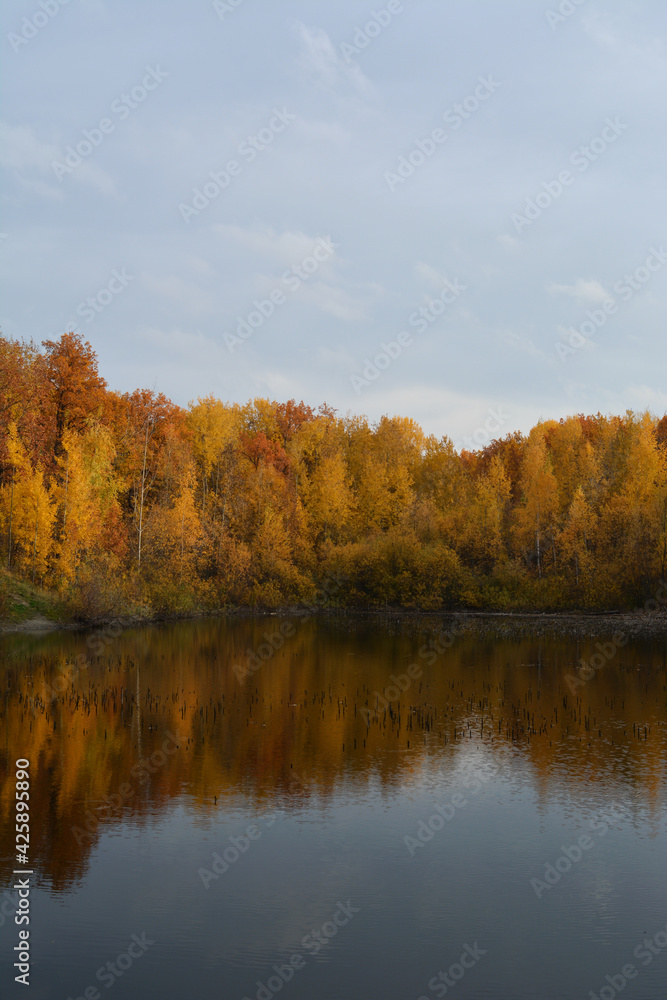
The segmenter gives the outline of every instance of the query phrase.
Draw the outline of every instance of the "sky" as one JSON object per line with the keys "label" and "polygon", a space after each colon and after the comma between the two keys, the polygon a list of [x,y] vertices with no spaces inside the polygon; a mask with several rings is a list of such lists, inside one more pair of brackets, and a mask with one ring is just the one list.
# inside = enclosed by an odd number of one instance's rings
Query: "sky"
{"label": "sky", "polygon": [[667,410],[667,264],[666,191],[667,6],[663,0],[378,0],[58,0],[5,0],[1,7],[0,190],[1,331],[5,336],[42,342],[74,329],[93,345],[109,387],[122,391],[148,386],[182,404],[208,395],[243,403],[254,397],[302,400],[379,420],[383,414],[413,417],[429,433],[468,447],[569,414]]}

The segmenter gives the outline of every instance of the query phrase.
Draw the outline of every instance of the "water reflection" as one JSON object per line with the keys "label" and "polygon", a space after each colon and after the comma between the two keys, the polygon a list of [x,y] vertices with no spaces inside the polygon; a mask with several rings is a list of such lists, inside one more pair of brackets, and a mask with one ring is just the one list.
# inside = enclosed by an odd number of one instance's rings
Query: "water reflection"
{"label": "water reflection", "polygon": [[656,836],[664,803],[667,738],[664,651],[660,643],[629,643],[591,680],[572,692],[565,677],[594,650],[593,644],[566,639],[502,640],[464,632],[442,653],[428,648],[434,632],[425,626],[386,630],[376,624],[272,618],[210,620],[131,630],[93,642],[84,634],[4,637],[0,679],[2,691],[0,778],[2,876],[8,882],[14,860],[13,763],[18,755],[31,759],[31,858],[45,884],[62,891],[80,883],[99,837],[115,827],[132,828],[156,820],[177,802],[192,812],[196,822],[211,821],[245,801],[260,815],[277,810],[302,813],[342,798],[362,802],[372,792],[387,802],[423,789],[442,795],[459,786],[461,769],[493,761],[517,795],[530,788],[538,815],[557,803],[566,817],[601,809],[613,798],[626,805],[631,823],[646,836]]}

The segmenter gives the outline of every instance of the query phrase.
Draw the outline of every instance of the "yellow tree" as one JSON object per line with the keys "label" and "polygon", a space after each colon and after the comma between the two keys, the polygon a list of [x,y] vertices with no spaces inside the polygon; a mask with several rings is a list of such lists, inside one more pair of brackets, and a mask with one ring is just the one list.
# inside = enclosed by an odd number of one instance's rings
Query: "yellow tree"
{"label": "yellow tree", "polygon": [[451,439],[444,437],[439,440],[430,435],[424,442],[422,458],[416,477],[415,485],[416,493],[422,500],[430,502],[437,513],[439,535],[452,546],[458,545],[464,522],[464,513],[468,499],[464,471]]}
{"label": "yellow tree", "polygon": [[16,424],[11,422],[6,442],[6,450],[11,470],[11,479],[0,492],[0,510],[7,534],[8,544],[8,567],[15,565],[25,571],[31,570],[33,582],[36,575],[43,577],[46,572],[52,544],[52,532],[55,515],[53,500],[44,482],[43,470],[39,465],[33,470],[26,450],[18,434]]}
{"label": "yellow tree", "polygon": [[33,583],[36,576],[43,579],[46,574],[53,545],[52,532],[56,517],[56,504],[51,492],[45,487],[43,471],[39,465],[32,473],[26,483],[25,512],[24,518],[25,540],[22,545],[25,554],[24,565],[26,571],[30,567]]}
{"label": "yellow tree", "polygon": [[206,512],[209,489],[213,487],[217,499],[219,489],[221,468],[225,451],[234,441],[237,435],[240,416],[236,406],[228,406],[210,395],[204,398],[199,398],[196,404],[191,403],[186,422],[191,434],[193,455],[199,471],[201,487],[201,511]]}
{"label": "yellow tree", "polygon": [[487,570],[506,558],[505,532],[511,493],[511,486],[501,458],[496,455],[492,459],[487,473],[482,475],[476,485],[473,498],[467,510],[464,547],[474,560]]}
{"label": "yellow tree", "polygon": [[364,419],[355,418],[347,421],[348,460],[356,497],[356,520],[358,533],[386,531],[409,518],[414,500],[413,486],[423,447],[423,436],[414,421],[383,417],[377,426],[371,430]]}
{"label": "yellow tree", "polygon": [[538,576],[542,578],[545,542],[551,540],[555,564],[555,523],[558,505],[557,482],[551,468],[541,427],[538,425],[531,433],[522,464],[520,485],[522,498],[516,512],[515,537],[526,555],[534,550]]}
{"label": "yellow tree", "polygon": [[269,503],[264,509],[262,521],[257,532],[253,546],[257,563],[263,572],[273,573],[282,565],[290,560],[291,552],[290,540],[282,512]]}
{"label": "yellow tree", "polygon": [[195,497],[196,470],[192,463],[185,471],[172,504],[168,507],[162,507],[155,509],[147,530],[147,538],[150,542],[144,568],[148,571],[153,570],[179,582],[195,582],[198,558],[202,550],[204,536]]}
{"label": "yellow tree", "polygon": [[576,491],[582,480],[582,468],[586,463],[587,442],[584,437],[581,421],[575,417],[570,417],[559,422],[551,421],[543,425],[552,470],[558,485],[560,514],[565,514],[569,509]]}
{"label": "yellow tree", "polygon": [[355,484],[357,503],[357,519],[358,531],[363,534],[388,528],[390,523],[390,509],[386,467],[384,462],[377,456],[371,453],[364,456],[359,464],[358,478]]}
{"label": "yellow tree", "polygon": [[567,562],[574,565],[576,585],[579,585],[581,575],[585,573],[590,585],[592,581],[591,573],[592,563],[592,546],[596,532],[597,516],[585,496],[583,489],[579,486],[576,490],[568,511],[566,521],[559,537],[560,547]]}
{"label": "yellow tree", "polygon": [[295,564],[292,542],[286,521],[286,513],[284,509],[269,502],[264,504],[262,518],[251,546],[252,554],[252,576],[255,582],[249,595],[251,602],[273,606],[286,601],[302,601],[312,587]]}
{"label": "yellow tree", "polygon": [[339,540],[343,537],[350,518],[353,502],[349,484],[347,468],[344,456],[339,450],[322,458],[312,473],[306,492],[306,507],[312,534],[315,539],[319,538]]}
{"label": "yellow tree", "polygon": [[57,492],[61,515],[59,567],[65,579],[73,579],[82,560],[102,548],[109,525],[119,520],[118,497],[121,484],[114,470],[115,446],[110,432],[100,424],[91,421],[84,432],[80,434],[68,429],[64,430],[62,440],[63,454],[57,459],[61,472],[61,482]]}
{"label": "yellow tree", "polygon": [[17,498],[20,494],[20,485],[26,474],[29,464],[25,449],[18,435],[16,423],[10,420],[5,446],[10,474],[9,484],[5,485],[2,490],[3,512],[3,521],[7,535],[7,566],[11,569],[13,548],[14,542]]}
{"label": "yellow tree", "polygon": [[385,460],[388,468],[402,467],[406,470],[409,480],[414,481],[419,469],[425,444],[425,437],[419,425],[411,418],[383,416],[374,429],[373,442],[374,451]]}
{"label": "yellow tree", "polygon": [[640,418],[629,414],[626,421],[627,439],[625,446],[625,466],[621,489],[611,499],[605,513],[610,535],[618,539],[618,545],[613,555],[617,570],[635,587],[651,588],[665,567],[667,548],[667,457],[657,444],[656,423],[649,413],[645,413]]}

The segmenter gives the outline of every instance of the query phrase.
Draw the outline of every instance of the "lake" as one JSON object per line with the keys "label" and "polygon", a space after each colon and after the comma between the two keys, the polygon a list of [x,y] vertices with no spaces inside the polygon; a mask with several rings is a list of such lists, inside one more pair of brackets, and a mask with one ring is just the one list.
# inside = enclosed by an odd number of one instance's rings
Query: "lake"
{"label": "lake", "polygon": [[[433,620],[360,617],[308,618],[273,616],[211,619],[94,633],[13,634],[0,637],[2,697],[0,731],[1,846],[0,977],[2,996],[98,1000],[98,996],[208,1000],[304,1000],[458,998],[664,998],[667,979],[667,695],[665,641],[498,634],[455,619],[440,620],[435,649]],[[14,799],[16,760],[29,760],[30,991],[14,982],[18,938]]]}

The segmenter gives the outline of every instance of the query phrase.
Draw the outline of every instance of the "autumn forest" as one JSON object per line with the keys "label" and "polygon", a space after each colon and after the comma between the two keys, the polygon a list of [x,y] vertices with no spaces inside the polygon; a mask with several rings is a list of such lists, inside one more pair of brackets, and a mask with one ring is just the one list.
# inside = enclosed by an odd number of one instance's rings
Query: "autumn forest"
{"label": "autumn forest", "polygon": [[181,614],[239,606],[271,607],[305,605],[364,607],[527,609],[609,609],[633,607],[654,595],[667,566],[667,418],[629,412],[622,416],[580,415],[538,423],[527,435],[514,432],[476,452],[456,452],[450,439],[425,435],[411,418],[386,416],[372,425],[363,416],[341,415],[330,406],[256,399],[242,406],[205,396],[183,408],[156,391],[141,389],[122,394],[107,388],[91,346],[73,333],[41,346],[0,337],[0,532],[5,591],[14,577],[58,594],[73,617]]}

